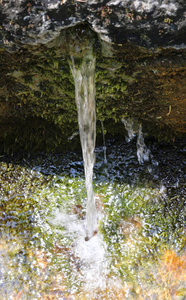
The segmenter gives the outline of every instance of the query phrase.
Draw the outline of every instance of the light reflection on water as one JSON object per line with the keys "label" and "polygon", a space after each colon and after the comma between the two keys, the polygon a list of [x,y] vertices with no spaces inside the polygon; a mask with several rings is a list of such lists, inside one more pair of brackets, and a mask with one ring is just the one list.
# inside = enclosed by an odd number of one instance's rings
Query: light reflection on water
{"label": "light reflection on water", "polygon": [[94,189],[99,217],[99,233],[85,243],[85,226],[86,194],[83,175],[83,165],[80,157],[72,153],[66,156],[58,155],[26,158],[12,162],[7,158],[1,164],[0,170],[1,174],[1,208],[0,215],[1,229],[0,252],[0,290],[2,299],[152,299],[184,299],[185,291],[186,268],[185,257],[185,196],[184,149],[182,144],[164,145],[150,145],[154,161],[158,161],[159,165],[151,161],[139,166],[136,153],[136,142],[117,145],[110,141],[107,146],[107,153],[108,165],[102,164],[105,155],[100,147],[96,149],[97,160],[94,171]]}

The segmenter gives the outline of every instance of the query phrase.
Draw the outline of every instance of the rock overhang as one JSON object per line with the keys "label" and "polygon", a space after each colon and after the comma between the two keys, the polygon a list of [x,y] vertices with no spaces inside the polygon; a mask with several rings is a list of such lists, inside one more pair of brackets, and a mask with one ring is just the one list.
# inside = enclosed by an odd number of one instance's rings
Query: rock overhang
{"label": "rock overhang", "polygon": [[111,43],[123,44],[127,41],[149,48],[165,47],[186,48],[185,36],[186,28],[186,2],[181,0],[159,0],[155,1],[151,0],[137,0],[133,1],[129,0],[105,0],[101,1],[85,0],[53,0],[30,1],[26,0],[17,1],[3,0],[0,3],[0,25],[1,45],[11,49],[13,45],[20,48],[20,44],[46,44],[57,37],[63,29],[87,22],[92,29],[96,32],[101,39]]}

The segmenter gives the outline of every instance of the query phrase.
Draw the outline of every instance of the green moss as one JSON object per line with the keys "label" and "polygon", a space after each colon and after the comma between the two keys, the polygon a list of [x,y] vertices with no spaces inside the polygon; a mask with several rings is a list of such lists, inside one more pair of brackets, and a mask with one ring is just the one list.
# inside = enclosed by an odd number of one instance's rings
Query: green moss
{"label": "green moss", "polygon": [[[140,120],[148,134],[160,140],[173,139],[184,131],[184,122],[182,98],[183,93],[185,68],[185,56],[184,51],[159,49],[155,52],[138,47],[128,43],[121,47],[113,45],[112,50],[107,51],[104,56],[104,48],[94,36],[89,40],[92,36],[86,26],[81,29],[70,29],[63,33],[58,41],[48,48],[43,46],[24,49],[18,53],[11,54],[1,50],[0,62],[1,66],[0,77],[0,105],[1,127],[5,128],[6,121],[7,135],[13,130],[11,119],[20,120],[20,125],[24,119],[30,119],[47,123],[49,127],[61,133],[61,141],[72,135],[77,129],[77,115],[75,101],[74,83],[69,66],[69,55],[74,55],[76,63],[80,63],[82,58],[89,48],[89,43],[95,42],[96,68],[95,80],[96,84],[96,105],[98,125],[98,140],[99,138],[99,121],[104,120],[106,132],[110,135],[115,135],[116,130],[120,136],[121,126],[120,121],[122,117],[127,116],[134,117]],[[5,151],[14,147],[5,139],[3,143]],[[37,142],[38,146],[42,138],[38,136]],[[53,149],[56,149],[56,142],[53,142]],[[169,106],[172,110],[169,115]],[[25,139],[25,144],[30,142]],[[45,148],[48,143],[45,141]],[[24,149],[24,144],[20,145]],[[147,122],[148,126],[143,125]],[[60,144],[63,149],[64,145]],[[15,142],[15,150],[17,146]]]}

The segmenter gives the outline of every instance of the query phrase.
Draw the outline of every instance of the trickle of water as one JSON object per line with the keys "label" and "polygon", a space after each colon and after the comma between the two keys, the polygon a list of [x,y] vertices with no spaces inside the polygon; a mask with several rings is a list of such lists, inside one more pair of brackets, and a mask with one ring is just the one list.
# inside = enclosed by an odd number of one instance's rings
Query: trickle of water
{"label": "trickle of water", "polygon": [[80,138],[81,144],[84,163],[85,179],[87,194],[86,224],[86,230],[87,240],[92,237],[97,230],[97,223],[96,212],[95,199],[93,191],[92,181],[93,177],[93,170],[95,159],[94,148],[95,150],[96,130],[96,120],[95,97],[95,58],[93,54],[93,50],[90,46],[89,52],[83,59],[80,65],[75,64],[75,58],[71,56],[70,66],[72,74],[74,79],[75,87],[75,98],[77,107]]}
{"label": "trickle of water", "polygon": [[127,138],[126,136],[126,141],[128,142],[132,140],[135,137],[136,133],[134,130],[134,123],[132,118],[122,118],[121,120],[124,125],[126,130],[127,130],[128,136]]}
{"label": "trickle of water", "polygon": [[104,158],[104,163],[107,164],[106,148],[105,136],[104,132],[104,128],[103,121],[101,121],[102,132],[103,136],[103,144]]}
{"label": "trickle of water", "polygon": [[145,144],[143,135],[142,130],[142,125],[136,122],[138,121],[133,118],[122,118],[121,120],[124,125],[126,130],[127,130],[128,136],[129,137],[125,139],[129,142],[137,135],[138,135],[137,140],[137,154],[138,160],[140,164],[144,163],[144,161],[149,161],[150,151]]}
{"label": "trickle of water", "polygon": [[139,163],[141,164],[145,161],[149,161],[149,160],[150,151],[145,144],[143,135],[142,130],[142,126],[143,125],[139,124],[139,128],[137,142],[137,155]]}

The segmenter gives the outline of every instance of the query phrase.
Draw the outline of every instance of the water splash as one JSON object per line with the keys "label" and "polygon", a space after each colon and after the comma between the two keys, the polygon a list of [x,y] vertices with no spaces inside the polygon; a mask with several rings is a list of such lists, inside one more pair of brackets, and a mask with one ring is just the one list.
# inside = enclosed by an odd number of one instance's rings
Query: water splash
{"label": "water splash", "polygon": [[[112,278],[109,278],[111,259],[108,252],[106,243],[104,240],[104,236],[100,232],[92,238],[87,242],[85,241],[84,236],[83,220],[81,220],[75,215],[71,215],[59,212],[61,210],[56,210],[50,222],[54,226],[59,226],[63,225],[63,232],[66,240],[73,236],[73,242],[69,250],[71,256],[76,258],[78,265],[78,273],[75,268],[73,271],[74,275],[81,285],[81,289],[79,291],[78,299],[103,299],[100,294],[104,293],[106,290],[111,289],[115,286],[121,288],[121,280],[112,274]],[[74,285],[71,291],[72,295],[74,289],[74,294],[78,293],[77,292]],[[101,220],[103,217],[102,213],[99,210],[99,216]]]}
{"label": "water splash", "polygon": [[74,78],[75,86],[75,98],[77,107],[78,115],[78,119],[80,138],[84,163],[85,179],[87,194],[86,226],[87,240],[92,237],[97,230],[96,209],[92,183],[94,162],[95,160],[95,156],[94,152],[96,136],[96,120],[95,97],[95,58],[93,54],[93,50],[91,46],[88,53],[85,56],[82,61],[80,65],[76,64],[75,59],[72,55],[71,57],[70,66],[72,74]]}
{"label": "water splash", "polygon": [[68,140],[72,140],[73,138],[79,134],[79,131],[74,132],[69,138],[68,136]]}
{"label": "water splash", "polygon": [[147,147],[144,141],[144,139],[142,129],[142,124],[137,122],[137,120],[133,118],[122,118],[121,120],[124,125],[126,130],[127,130],[128,136],[126,139],[128,143],[129,142],[137,135],[138,135],[137,140],[137,155],[139,163],[142,164],[146,161],[149,161],[150,154],[150,150]]}

